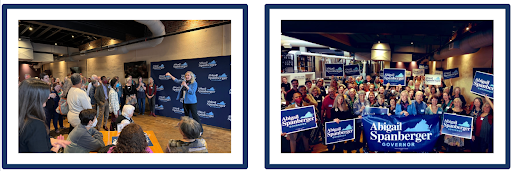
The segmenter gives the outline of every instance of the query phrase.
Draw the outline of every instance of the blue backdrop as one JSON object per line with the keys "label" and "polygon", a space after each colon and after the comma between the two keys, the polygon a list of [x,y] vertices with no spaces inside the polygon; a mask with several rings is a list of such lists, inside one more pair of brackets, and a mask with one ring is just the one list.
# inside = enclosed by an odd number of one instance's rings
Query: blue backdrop
{"label": "blue backdrop", "polygon": [[192,71],[196,76],[196,80],[198,87],[196,92],[197,100],[197,110],[203,124],[205,124],[230,129],[231,127],[230,115],[231,109],[231,98],[230,94],[231,84],[231,56],[214,57],[178,60],[155,62],[151,62],[151,76],[154,80],[157,86],[156,103],[155,113],[158,115],[175,118],[179,118],[184,115],[183,105],[180,101],[176,99],[181,86],[173,81],[169,77],[165,77],[165,73],[169,72],[178,79],[184,79],[184,74],[188,71]]}

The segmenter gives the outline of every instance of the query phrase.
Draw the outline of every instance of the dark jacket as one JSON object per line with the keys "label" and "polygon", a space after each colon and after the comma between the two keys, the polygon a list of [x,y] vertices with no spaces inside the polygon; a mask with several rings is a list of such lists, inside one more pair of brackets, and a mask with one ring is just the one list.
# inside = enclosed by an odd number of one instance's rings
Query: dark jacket
{"label": "dark jacket", "polygon": [[[96,87],[96,88],[95,92],[94,97],[96,101],[99,106],[105,106],[103,105],[107,104],[106,95],[108,98],[108,94],[109,88],[107,86],[101,83],[100,86]],[[103,86],[106,86],[106,88],[107,92],[105,92]]]}
{"label": "dark jacket", "polygon": [[64,150],[65,153],[87,153],[91,151],[96,151],[101,148],[105,146],[104,142],[103,141],[103,134],[94,128],[90,128],[88,131],[85,126],[81,124],[80,124],[70,132],[68,137],[67,140],[72,142],[71,144],[67,146]]}
{"label": "dark jacket", "polygon": [[95,97],[95,92],[96,88],[92,83],[88,86],[92,86],[90,90],[88,95],[91,100],[91,105],[96,105],[97,103]]}
{"label": "dark jacket", "polygon": [[50,141],[50,137],[46,130],[47,130],[44,121],[39,120],[30,118],[27,119],[27,124],[25,128],[24,132],[19,135],[19,153],[39,153],[43,152],[43,153],[47,152],[48,153],[52,152],[51,150],[52,146]]}

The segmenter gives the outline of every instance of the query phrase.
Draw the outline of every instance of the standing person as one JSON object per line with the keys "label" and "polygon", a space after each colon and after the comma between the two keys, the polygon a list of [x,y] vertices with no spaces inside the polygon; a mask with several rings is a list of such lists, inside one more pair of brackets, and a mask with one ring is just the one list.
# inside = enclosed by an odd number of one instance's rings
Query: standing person
{"label": "standing person", "polygon": [[[90,94],[92,88],[94,88],[94,86],[92,86],[89,84],[88,86],[87,84],[87,89],[86,93],[89,94]],[[93,83],[94,80],[98,80],[98,79],[97,75],[95,75],[93,74],[90,79],[91,80],[90,83]],[[94,93],[94,90],[93,91]]]}
{"label": "standing person", "polygon": [[446,93],[443,93],[442,101],[442,105],[441,106],[443,110],[443,112],[447,112],[448,110],[448,109],[452,108],[453,104],[452,105],[452,100],[450,98],[449,94],[445,92]]}
{"label": "standing person", "polygon": [[[133,82],[130,77],[128,77],[125,85],[123,89],[123,93],[125,104],[126,105],[136,105],[136,96],[135,98],[136,92],[136,87],[133,83],[132,85]],[[134,116],[136,116],[135,113]]]}
{"label": "standing person", "polygon": [[281,84],[282,92],[285,93],[286,96],[286,92],[290,90],[291,88],[290,83],[287,82],[287,77],[282,77],[282,82]]}
{"label": "standing person", "polygon": [[89,87],[90,87],[88,94],[89,99],[90,97],[90,101],[92,108],[98,111],[97,108],[97,102],[95,96],[94,98],[95,94],[97,88],[100,84],[98,80],[94,80],[90,83]]}
{"label": "standing person", "polygon": [[65,147],[71,143],[69,141],[65,141],[63,136],[61,135],[56,139],[49,137],[49,129],[45,124],[45,117],[44,108],[49,97],[50,93],[50,88],[48,84],[40,80],[34,79],[26,79],[19,85],[19,100],[18,104],[19,114],[18,122],[19,140],[18,153],[58,152],[61,147]]}
{"label": "standing person", "polygon": [[409,114],[410,115],[422,115],[426,114],[426,111],[427,105],[423,100],[423,94],[421,91],[417,91],[415,95],[415,100],[412,101],[410,106],[408,107],[407,111]]}
{"label": "standing person", "polygon": [[[288,134],[282,133],[281,132],[281,136],[287,137],[285,138],[290,141],[290,149],[291,153],[295,153],[296,151],[297,141],[299,140],[303,140],[304,150],[305,148],[306,152],[310,151],[309,142],[308,138],[303,134],[305,134],[303,130],[302,132],[297,132]],[[297,92],[293,94],[293,99],[292,103],[285,109],[291,109],[306,106],[302,99],[302,94],[299,92]]]}
{"label": "standing person", "polygon": [[57,123],[59,123],[61,130],[63,127],[63,120],[62,115],[61,115],[55,111],[59,105],[60,97],[58,94],[61,93],[61,86],[58,84],[53,84],[54,86],[53,90],[51,92],[51,96],[53,93],[54,98],[53,98],[49,100],[51,100],[53,99],[54,103],[53,107],[49,109],[49,111],[53,117],[53,123],[55,130],[55,131],[58,135],[60,132]]}
{"label": "standing person", "polygon": [[473,134],[472,139],[474,143],[473,147],[471,151],[474,152],[479,152],[483,153],[483,152],[487,153],[492,152],[492,139],[493,115],[493,104],[491,100],[486,96],[485,97],[486,101],[483,105],[482,110],[483,110],[477,117],[474,121],[475,130]]}
{"label": "standing person", "polygon": [[389,99],[390,104],[389,111],[389,115],[388,113],[389,117],[391,115],[395,115],[396,111],[396,99],[392,97],[392,98]]}
{"label": "standing person", "polygon": [[292,82],[291,83],[293,87],[291,88],[293,89],[288,90],[286,93],[285,99],[287,103],[288,106],[293,100],[293,94],[297,92],[299,92],[298,89],[298,80],[294,79],[290,81]]}
{"label": "standing person", "polygon": [[466,106],[466,102],[465,97],[461,94],[461,90],[460,87],[455,87],[455,90],[453,87],[452,80],[450,78],[450,93],[451,95],[453,91],[453,94],[451,98],[452,99],[459,98],[461,100],[462,104],[462,108],[464,108]]}
{"label": "standing person", "polygon": [[389,108],[389,106],[387,102],[385,102],[385,100],[384,95],[380,94],[377,97],[377,102],[373,104],[372,108],[373,107],[385,108]]}
{"label": "standing person", "polygon": [[319,78],[316,83],[316,86],[320,89],[320,93],[322,97],[322,98],[326,96],[327,94],[325,90],[324,84],[324,80],[321,78]]}
{"label": "standing person", "polygon": [[369,87],[369,91],[367,92],[366,93],[365,99],[368,99],[369,98],[369,94],[371,93],[374,94],[374,98],[378,93],[378,91],[375,91],[375,85],[374,84],[370,84]]}
{"label": "standing person", "polygon": [[473,106],[471,110],[470,115],[471,116],[475,119],[472,120],[476,120],[478,116],[480,116],[483,111],[482,108],[483,102],[481,98],[480,97],[476,97],[473,102]]}
{"label": "standing person", "polygon": [[[353,108],[354,114],[357,115],[362,116],[365,107],[370,107],[369,101],[364,99],[366,94],[364,91],[359,91],[358,94],[358,98],[355,103],[354,101]],[[363,140],[361,144],[361,135],[363,132],[363,124],[360,118],[359,120],[356,120],[356,124],[355,141],[357,145],[356,148],[357,149],[363,148],[363,150],[366,154],[367,150],[367,147],[365,146],[366,142],[366,140],[364,136],[362,138]]]}
{"label": "standing person", "polygon": [[[438,115],[440,121],[440,125],[442,125],[442,122],[444,118],[443,115],[444,112],[442,106],[437,104],[439,99],[438,96],[434,95],[431,101],[431,104],[427,107],[426,114],[431,115]],[[442,141],[444,138],[444,134],[441,134],[438,139],[435,145],[433,150],[436,152],[438,152],[441,148],[443,141]]]}
{"label": "standing person", "polygon": [[137,106],[140,115],[144,115],[145,109],[145,105],[146,97],[145,93],[146,89],[146,85],[143,81],[142,77],[139,77],[138,80],[139,81],[136,90],[137,88],[137,102],[138,102]]}
{"label": "standing person", "polygon": [[155,117],[156,117],[155,111],[156,89],[157,87],[155,83],[154,85],[154,81],[152,77],[151,77],[148,79],[149,83],[145,93],[147,98],[148,98],[148,103],[150,110],[151,113],[149,114],[151,115]]}
{"label": "standing person", "polygon": [[322,123],[323,123],[328,120],[331,120],[331,109],[333,106],[336,95],[336,92],[334,91],[334,87],[329,87],[328,90],[328,96],[326,96],[323,100],[321,108],[321,112],[320,112],[322,117],[320,117]]}
{"label": "standing person", "polygon": [[306,82],[305,80],[305,85],[307,89],[306,90],[307,94],[309,94],[312,86],[312,84],[311,80],[307,80]]}
{"label": "standing person", "polygon": [[123,98],[123,87],[121,85],[120,80],[118,76],[113,77],[117,80],[116,86],[115,84],[116,89],[115,89],[118,95],[118,100],[120,104],[120,106],[123,106],[125,102],[124,103],[122,96]]}
{"label": "standing person", "polygon": [[198,115],[197,112],[197,100],[196,93],[198,84],[195,79],[196,79],[195,73],[194,75],[192,71],[187,71],[185,74],[185,80],[176,79],[176,78],[172,76],[168,71],[165,76],[170,76],[172,80],[176,83],[181,83],[181,87],[177,98],[177,100],[183,99],[183,107],[185,116],[192,116],[192,118],[198,122],[201,126],[201,135],[203,131],[202,123],[201,125],[201,120]]}
{"label": "standing person", "polygon": [[[46,120],[46,124],[49,129],[50,127],[50,125],[55,113],[56,113],[55,108],[55,104],[56,92],[52,89],[49,76],[45,73],[43,71],[40,75],[40,77],[41,81],[42,81],[50,86],[50,99],[47,100],[44,108]],[[54,125],[56,131],[58,131],[58,129],[56,127],[56,125]],[[55,122],[56,124],[56,120],[54,120]]]}
{"label": "standing person", "polygon": [[409,115],[408,110],[410,104],[411,106],[411,101],[408,97],[408,93],[405,89],[403,92],[402,90],[399,101],[396,105],[396,110],[395,115],[397,115],[399,117],[407,116]]}
{"label": "standing person", "polygon": [[[108,98],[109,96],[109,110],[113,115],[111,118],[112,121],[116,121],[114,120],[118,117],[120,106],[119,106],[120,104],[118,100],[117,88],[116,85],[118,84],[118,80],[115,78],[113,78],[110,82],[110,88]],[[114,129],[116,129],[117,128],[112,125],[111,126],[111,130]]]}
{"label": "standing person", "polygon": [[[457,137],[449,135],[445,135],[444,140],[445,144],[447,144],[447,152],[460,152],[460,149],[458,148],[464,147],[465,143],[464,138]],[[463,111],[462,105],[462,101],[458,98],[456,98],[453,100],[454,106],[455,107],[448,109],[447,113],[451,113],[459,115],[467,116],[467,114],[464,109]],[[443,127],[440,128],[443,129]]]}
{"label": "standing person", "polygon": [[108,81],[106,77],[102,75],[101,80],[102,81],[100,84],[96,89],[95,94],[94,96],[97,102],[98,110],[98,114],[97,116],[99,124],[97,126],[97,130],[100,130],[101,126],[102,126],[104,130],[108,131],[109,130],[107,126],[109,114],[109,110],[108,85]]}
{"label": "standing person", "polygon": [[[345,99],[344,95],[338,95],[335,100],[333,108],[331,110],[331,115],[333,119],[327,120],[330,121],[334,121],[339,124],[340,121],[343,120],[352,119],[357,117],[351,113],[347,104],[347,100]],[[343,152],[344,149],[348,150],[346,151],[351,151],[352,149],[352,143],[347,143],[346,147],[342,147],[343,142],[339,143],[331,144],[328,145],[328,151],[332,151]],[[362,116],[358,116],[357,118],[362,118]],[[333,151],[333,147],[335,147],[334,149]]]}
{"label": "standing person", "polygon": [[376,97],[374,93],[370,93],[368,99],[368,103],[369,101],[370,106],[372,106],[377,103],[377,101]]}
{"label": "standing person", "polygon": [[316,86],[311,88],[309,93],[314,99],[317,103],[318,104],[316,110],[316,111],[320,111],[320,110],[322,106],[322,97],[320,93],[320,89]]}
{"label": "standing person", "polygon": [[71,76],[70,80],[73,85],[69,90],[69,91],[67,95],[67,101],[69,109],[68,115],[67,119],[70,124],[71,128],[70,127],[70,132],[74,129],[72,128],[79,126],[80,123],[79,114],[82,110],[88,109],[92,109],[91,103],[91,99],[89,97],[86,93],[86,92],[80,89],[82,85],[81,79],[79,74],[77,73],[76,73]]}

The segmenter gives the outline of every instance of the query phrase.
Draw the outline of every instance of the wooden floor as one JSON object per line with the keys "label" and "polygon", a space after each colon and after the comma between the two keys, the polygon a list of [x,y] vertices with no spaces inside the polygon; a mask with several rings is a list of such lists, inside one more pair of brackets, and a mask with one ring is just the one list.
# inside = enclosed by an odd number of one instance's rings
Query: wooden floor
{"label": "wooden floor", "polygon": [[[181,139],[181,135],[177,127],[179,120],[174,118],[160,116],[154,117],[148,115],[147,111],[145,115],[138,115],[133,117],[134,122],[140,125],[144,131],[152,131],[155,133],[161,148],[165,151],[167,144],[170,139]],[[204,132],[202,137],[206,140],[207,144],[207,148],[209,153],[231,153],[231,130],[207,125],[203,125]],[[50,128],[50,136],[55,137],[59,135],[55,131],[52,122]],[[66,139],[69,133],[69,129],[63,129],[65,130],[60,130],[60,134],[64,135]],[[64,127],[69,128],[69,124],[65,118],[64,123]],[[108,124],[110,127],[110,122]]]}

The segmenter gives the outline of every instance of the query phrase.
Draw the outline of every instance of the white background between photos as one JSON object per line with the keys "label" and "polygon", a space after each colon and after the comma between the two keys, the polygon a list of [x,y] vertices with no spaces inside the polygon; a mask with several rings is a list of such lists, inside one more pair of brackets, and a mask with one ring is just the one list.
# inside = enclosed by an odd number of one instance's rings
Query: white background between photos
{"label": "white background between photos", "polygon": [[[495,61],[505,61],[505,10],[499,9],[438,9],[434,10],[428,9],[270,9],[270,68],[270,136],[270,164],[504,164],[505,162],[505,93],[496,93],[496,97],[494,101],[496,107],[494,123],[494,153],[490,154],[484,154],[466,153],[462,154],[414,153],[400,153],[378,154],[369,155],[364,153],[348,154],[308,154],[304,153],[298,154],[291,154],[281,153],[281,137],[279,136],[281,132],[280,115],[280,97],[276,95],[280,94],[280,58],[276,58],[281,52],[280,42],[281,32],[281,20],[494,20],[494,40],[493,49]],[[494,78],[504,78],[506,66],[504,62],[496,62],[494,66]],[[495,79],[497,86],[495,92],[505,92],[505,79]]]}
{"label": "white background between photos", "polygon": [[[231,20],[231,30],[232,56],[231,60],[232,76],[233,80],[242,80],[243,76],[243,9],[9,9],[7,17],[8,35],[8,55],[12,58],[8,58],[8,79],[11,84],[7,85],[9,90],[7,94],[9,98],[7,105],[11,106],[8,110],[8,140],[8,164],[20,164],[24,163],[37,164],[149,164],[243,164],[243,81],[231,81],[232,92],[231,121],[232,127],[231,132],[232,136],[231,141],[231,153],[186,154],[153,154],[149,156],[146,154],[121,154],[124,156],[130,156],[131,160],[128,160],[120,154],[96,154],[93,159],[90,154],[18,154],[18,129],[17,114],[18,91],[12,91],[17,89],[15,82],[18,78],[17,42],[18,40],[18,20]],[[160,143],[165,143],[169,140],[159,140]],[[178,130],[172,129],[169,132]],[[84,160],[88,158],[92,160]]]}
{"label": "white background between photos", "polygon": [[[248,57],[249,73],[248,86],[249,90],[248,95],[249,112],[248,149],[249,161],[247,170],[252,171],[265,170],[265,106],[264,108],[265,96],[264,90],[265,84],[265,74],[264,70],[265,62],[265,4],[310,4],[314,3],[323,4],[336,4],[340,3],[353,4],[381,4],[385,3],[394,4],[424,4],[428,3],[437,4],[453,4],[454,2],[442,0],[435,0],[427,1],[389,0],[385,2],[378,0],[343,1],[335,0],[319,0],[315,1],[307,0],[296,0],[292,1],[286,0],[223,0],[219,1],[199,0],[177,1],[172,2],[161,0],[148,0],[142,1],[126,0],[119,3],[128,4],[137,4],[146,3],[157,4],[172,3],[195,4],[248,4],[248,43],[249,53]],[[345,159],[352,158],[360,154],[317,154],[315,157],[310,154],[289,154],[284,157],[299,156],[292,159],[294,160],[315,163],[320,159],[324,160],[333,157],[337,158],[335,162],[327,161],[335,164],[340,163],[344,163]],[[112,4],[115,2],[108,2],[104,0],[90,0],[86,2],[80,1],[48,0],[43,2],[36,0],[3,0],[0,3],[15,4],[29,3],[32,4],[51,3],[56,4],[68,4],[72,3],[81,4],[87,3],[98,4]],[[494,55],[498,64],[503,64],[500,66],[495,66],[495,78],[501,78],[505,77],[505,64],[501,61],[505,61],[503,51]],[[271,47],[276,48],[279,41],[279,25],[272,24],[274,31],[273,35]],[[468,0],[460,3],[485,3],[510,4],[509,0],[490,0],[484,1]],[[275,69],[271,70],[271,85],[277,85],[280,80],[277,69],[281,67],[273,65]],[[367,161],[375,161],[377,157],[369,158],[369,156],[378,155],[378,159],[395,158],[392,154],[377,153],[375,154],[366,155]],[[151,157],[151,158],[163,162],[176,159],[183,156],[165,156]],[[452,156],[454,158],[465,158],[466,160],[477,161],[484,158],[488,158],[487,156],[472,158],[455,154],[442,154]],[[232,153],[235,148],[234,139],[241,139],[241,135],[235,133],[235,123],[233,119],[232,140]],[[329,14],[321,13],[306,13],[316,19],[329,19]],[[359,12],[349,13],[341,12],[330,16],[357,16],[365,13]],[[230,159],[221,157],[212,156],[205,160],[210,160],[214,162],[220,162]],[[135,156],[131,158],[123,157],[123,160],[136,162],[145,156]],[[230,17],[232,21],[232,42],[239,36],[235,34],[234,19]],[[270,62],[280,62],[276,56],[281,54],[275,50],[270,54],[275,58]],[[467,13],[458,13],[456,14],[446,14],[441,18],[448,18],[454,16],[466,15]],[[274,151],[279,151],[280,142],[273,141],[274,147]],[[275,127],[271,132],[272,136],[276,136],[280,129]],[[151,16],[158,16],[151,13],[147,14],[140,14],[140,16],[145,16],[152,20]],[[234,56],[236,48],[238,44],[232,43],[232,55]],[[170,18],[175,16],[182,17],[187,17],[183,14],[178,15],[162,15]],[[504,91],[505,82],[503,80],[497,86],[501,85],[501,91]],[[110,15],[101,16],[105,19],[118,15],[113,13]],[[377,18],[381,13],[371,12],[365,15],[375,15]],[[55,160],[65,158],[60,156],[54,157],[46,160]],[[9,73],[12,72],[17,73],[18,69],[8,68]],[[504,106],[504,100],[499,103],[497,99],[495,104]],[[110,160],[112,156],[101,156],[106,160]],[[191,160],[197,160],[196,156],[191,157],[185,157]],[[439,156],[431,156],[428,160],[437,159]],[[272,94],[280,94],[275,90],[271,90]],[[214,15],[211,13],[201,13],[208,16]],[[298,13],[290,13],[288,16],[298,15]],[[271,113],[271,116],[278,116],[281,114]],[[305,19],[310,18],[301,16],[297,19]],[[9,82],[15,82],[12,78],[8,78]],[[496,94],[503,99],[504,94]],[[36,160],[44,160],[44,155]],[[271,159],[278,157],[272,154]],[[279,111],[276,107],[271,111]],[[504,113],[504,107],[499,112]],[[80,158],[80,160],[88,160],[85,158]],[[241,30],[237,34],[242,35]],[[504,130],[504,126],[501,126],[501,130]],[[504,157],[496,157],[497,160]],[[412,13],[402,15],[407,16]],[[493,158],[490,153],[489,158]],[[96,158],[89,160],[98,160]],[[351,170],[363,171],[357,169]],[[506,35],[502,34],[502,38]],[[497,52],[497,48],[493,51]]]}

